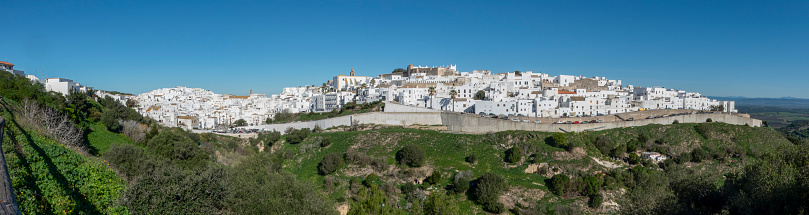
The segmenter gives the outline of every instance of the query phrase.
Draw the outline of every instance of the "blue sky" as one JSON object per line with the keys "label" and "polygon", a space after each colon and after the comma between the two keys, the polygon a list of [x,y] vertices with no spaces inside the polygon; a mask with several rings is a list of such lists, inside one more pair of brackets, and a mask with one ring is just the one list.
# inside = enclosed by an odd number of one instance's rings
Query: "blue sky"
{"label": "blue sky", "polygon": [[277,1],[29,1],[5,0],[0,15],[0,60],[6,59],[27,73],[41,76],[44,65],[46,77],[65,77],[98,89],[140,93],[159,88],[179,86],[200,87],[219,93],[247,94],[250,89],[260,93],[279,93],[283,87],[321,84],[338,74],[347,74],[352,67],[361,75],[375,76],[408,65],[434,65],[457,64],[460,71],[484,69],[500,72],[533,70],[553,75],[562,74],[605,77],[623,80],[625,84],[674,88],[720,96],[773,97],[787,96],[809,98],[809,1],[505,1]]}

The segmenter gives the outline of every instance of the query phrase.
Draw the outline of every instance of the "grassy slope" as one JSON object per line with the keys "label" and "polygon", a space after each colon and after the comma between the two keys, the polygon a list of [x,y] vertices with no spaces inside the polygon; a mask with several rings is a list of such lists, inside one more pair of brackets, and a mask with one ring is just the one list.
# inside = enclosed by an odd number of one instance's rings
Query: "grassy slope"
{"label": "grassy slope", "polygon": [[97,155],[102,154],[108,150],[111,144],[115,143],[124,144],[134,144],[130,139],[122,134],[118,134],[113,132],[107,131],[103,125],[99,123],[93,123],[95,124],[90,124],[89,129],[92,131],[88,134],[87,139],[90,145],[93,149],[92,151]]}
{"label": "grassy slope", "polygon": [[125,188],[125,182],[110,168],[108,164],[96,157],[82,155],[63,145],[41,135],[34,131],[25,129],[15,122],[13,114],[5,109],[6,105],[15,105],[5,102],[2,114],[6,121],[6,126],[3,141],[3,150],[9,170],[10,175],[20,209],[25,214],[76,214],[125,213],[126,208],[114,207],[114,203]]}
{"label": "grassy slope", "polygon": [[[553,153],[564,150],[544,144],[551,133],[520,131],[510,131],[494,134],[482,135],[441,133],[434,131],[397,128],[388,128],[379,130],[352,132],[338,132],[314,134],[303,143],[296,145],[284,145],[284,150],[291,149],[299,153],[294,159],[286,161],[286,169],[296,174],[298,178],[318,184],[323,184],[324,177],[317,174],[317,165],[327,153],[344,153],[352,146],[359,151],[375,157],[385,157],[392,166],[394,162],[395,151],[408,144],[417,144],[427,152],[427,166],[440,169],[444,174],[444,185],[456,171],[472,170],[476,178],[487,172],[493,172],[505,176],[510,186],[547,191],[543,176],[536,174],[527,174],[523,172],[529,162],[520,163],[514,167],[509,167],[503,160],[505,150],[514,145],[520,145],[524,148],[533,147],[537,149],[536,163],[547,162],[553,165],[593,170],[601,168],[587,156],[581,159],[567,160],[553,160]],[[771,128],[756,128],[718,123],[708,123],[701,126],[697,124],[655,125],[570,134],[569,140],[578,146],[583,146],[589,156],[607,158],[600,154],[592,143],[596,137],[603,135],[610,136],[616,144],[627,142],[631,139],[635,139],[642,133],[648,137],[651,146],[660,145],[673,156],[700,146],[721,149],[725,147],[740,147],[748,153],[776,153],[779,147],[791,144]],[[337,180],[343,182],[329,194],[332,198],[346,197],[344,193],[348,188],[349,174],[357,169],[344,166],[334,174]],[[318,136],[331,139],[332,145],[325,148],[316,148],[307,152],[299,151],[304,145],[311,142]],[[455,197],[465,214],[481,212],[479,206],[473,204],[462,195]],[[474,164],[465,163],[464,158],[473,153],[477,155],[478,161]],[[548,201],[556,198],[548,192],[542,201]]]}

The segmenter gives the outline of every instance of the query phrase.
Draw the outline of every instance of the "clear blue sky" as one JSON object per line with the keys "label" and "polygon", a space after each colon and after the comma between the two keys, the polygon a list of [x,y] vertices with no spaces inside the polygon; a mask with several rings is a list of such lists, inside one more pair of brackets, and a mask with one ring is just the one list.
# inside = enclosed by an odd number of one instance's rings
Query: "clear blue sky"
{"label": "clear blue sky", "polygon": [[98,89],[140,93],[159,88],[179,86],[200,87],[219,93],[247,94],[250,89],[260,93],[279,93],[282,87],[321,84],[338,74],[347,74],[352,67],[361,75],[373,76],[412,64],[431,65],[457,64],[460,71],[483,69],[501,72],[530,70],[554,75],[563,74],[606,77],[623,80],[625,84],[674,88],[720,96],[773,97],[787,96],[809,98],[809,1],[523,1],[326,1],[316,2],[294,1],[90,1],[61,2],[5,0],[0,6],[0,60],[6,59],[27,73],[41,76],[42,65],[47,77],[65,77]]}

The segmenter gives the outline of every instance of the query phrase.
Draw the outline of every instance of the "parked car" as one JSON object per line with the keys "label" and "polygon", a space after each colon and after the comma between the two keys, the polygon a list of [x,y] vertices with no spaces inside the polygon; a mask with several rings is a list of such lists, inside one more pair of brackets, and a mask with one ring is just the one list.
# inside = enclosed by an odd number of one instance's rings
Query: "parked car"
{"label": "parked car", "polygon": [[603,120],[597,120],[597,123],[603,123]]}
{"label": "parked car", "polygon": [[525,119],[527,120],[522,120],[522,121],[527,123],[531,121],[529,120]]}
{"label": "parked car", "polygon": [[589,121],[589,123],[597,123],[597,121],[596,120],[593,120]]}
{"label": "parked car", "polygon": [[571,121],[566,121],[565,124],[573,124],[573,122]]}
{"label": "parked car", "polygon": [[574,124],[580,124],[580,122],[579,121],[575,121],[575,122],[572,123]]}
{"label": "parked car", "polygon": [[583,121],[579,124],[587,124],[590,122],[586,121]]}
{"label": "parked car", "polygon": [[656,117],[652,116],[650,116],[645,119],[653,119]]}
{"label": "parked car", "polygon": [[541,121],[540,120],[536,120],[536,121],[533,122],[535,123],[541,123]]}
{"label": "parked car", "polygon": [[520,120],[516,118],[512,119],[511,120],[511,121],[520,122]]}
{"label": "parked car", "polygon": [[634,121],[634,118],[629,118],[625,121]]}

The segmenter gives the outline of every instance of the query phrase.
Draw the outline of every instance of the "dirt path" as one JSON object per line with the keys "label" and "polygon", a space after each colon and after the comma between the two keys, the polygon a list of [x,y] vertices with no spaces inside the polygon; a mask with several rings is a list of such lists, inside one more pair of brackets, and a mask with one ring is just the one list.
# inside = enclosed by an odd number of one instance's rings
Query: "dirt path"
{"label": "dirt path", "polygon": [[600,159],[593,157],[591,157],[595,162],[605,167],[612,169],[619,167],[623,166],[622,165],[616,164],[612,162],[600,160]]}

